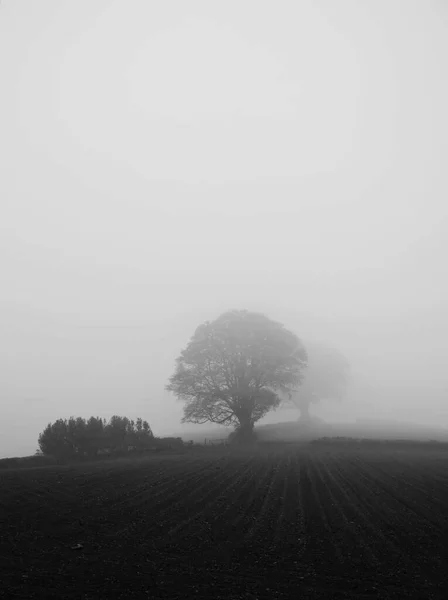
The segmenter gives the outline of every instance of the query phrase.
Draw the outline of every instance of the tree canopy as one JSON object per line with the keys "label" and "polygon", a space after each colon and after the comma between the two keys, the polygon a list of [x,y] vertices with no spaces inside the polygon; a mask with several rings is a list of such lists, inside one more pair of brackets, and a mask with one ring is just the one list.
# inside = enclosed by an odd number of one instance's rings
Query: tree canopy
{"label": "tree canopy", "polygon": [[223,425],[234,425],[244,435],[251,433],[254,423],[281,403],[281,394],[288,394],[298,386],[302,379],[302,372],[306,365],[307,354],[299,338],[280,324],[259,313],[242,310],[232,310],[224,313],[212,322],[208,321],[198,327],[187,346],[176,360],[176,368],[166,387],[185,403],[183,422],[203,423],[211,422]]}

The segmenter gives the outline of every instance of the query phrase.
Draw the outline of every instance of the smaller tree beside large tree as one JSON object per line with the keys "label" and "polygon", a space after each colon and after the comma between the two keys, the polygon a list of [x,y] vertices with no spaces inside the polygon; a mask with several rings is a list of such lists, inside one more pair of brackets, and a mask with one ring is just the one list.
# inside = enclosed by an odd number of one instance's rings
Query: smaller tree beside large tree
{"label": "smaller tree beside large tree", "polygon": [[212,322],[208,321],[198,327],[187,346],[177,359],[175,372],[170,378],[166,389],[185,402],[183,422],[202,423],[210,422],[222,425],[232,425],[236,427],[236,440],[246,441],[252,438],[254,424],[281,403],[282,395],[291,393],[301,384],[302,372],[306,365],[307,354],[299,338],[281,324],[271,320],[265,315],[245,310],[233,310],[224,313]]}
{"label": "smaller tree beside large tree", "polygon": [[320,343],[312,342],[307,342],[306,347],[308,358],[308,363],[302,383],[296,390],[286,396],[285,402],[290,402],[300,410],[299,422],[306,424],[312,421],[310,410],[311,405],[327,399],[338,400],[343,399],[348,382],[349,362],[340,351]]}

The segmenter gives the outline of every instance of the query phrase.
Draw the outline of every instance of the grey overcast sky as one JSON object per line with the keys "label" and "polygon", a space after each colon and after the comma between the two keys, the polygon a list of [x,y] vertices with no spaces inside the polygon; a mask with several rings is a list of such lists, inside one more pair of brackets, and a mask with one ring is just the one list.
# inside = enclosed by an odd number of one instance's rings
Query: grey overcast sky
{"label": "grey overcast sky", "polygon": [[445,267],[448,254],[448,81],[448,4],[442,0],[316,0],[266,1],[2,0],[0,8],[0,456],[33,453],[39,431],[58,417],[123,414],[147,418],[158,435],[180,431],[181,405],[163,391],[175,357],[198,323],[232,307],[260,310],[290,326],[303,338],[315,337],[341,348],[352,362],[355,384],[344,406],[319,408],[325,416],[389,415],[448,426],[448,287]]}

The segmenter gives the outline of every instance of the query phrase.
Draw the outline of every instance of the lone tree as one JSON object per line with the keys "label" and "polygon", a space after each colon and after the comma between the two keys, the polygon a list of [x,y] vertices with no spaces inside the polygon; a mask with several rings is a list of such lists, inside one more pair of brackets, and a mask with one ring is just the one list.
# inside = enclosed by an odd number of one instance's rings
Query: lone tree
{"label": "lone tree", "polygon": [[208,422],[235,426],[235,441],[245,441],[253,438],[253,425],[269,411],[276,408],[281,403],[283,394],[288,394],[302,383],[302,371],[306,365],[307,354],[299,338],[279,323],[271,320],[262,314],[241,310],[232,310],[224,313],[212,322],[208,321],[198,327],[187,346],[177,359],[175,372],[170,378],[166,389],[185,402],[183,422],[202,424]]}
{"label": "lone tree", "polygon": [[345,356],[337,350],[318,343],[312,343],[305,343],[308,356],[308,365],[301,385],[291,393],[287,395],[285,402],[292,402],[300,411],[298,422],[311,423],[310,406],[322,400],[331,399],[342,400],[348,381],[349,364]]}

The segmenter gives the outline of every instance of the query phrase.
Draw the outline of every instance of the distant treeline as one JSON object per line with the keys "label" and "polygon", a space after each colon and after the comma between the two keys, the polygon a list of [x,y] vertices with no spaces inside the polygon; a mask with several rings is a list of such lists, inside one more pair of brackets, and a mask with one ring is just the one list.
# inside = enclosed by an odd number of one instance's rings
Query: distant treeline
{"label": "distant treeline", "polygon": [[444,450],[448,449],[448,445],[447,441],[419,439],[406,439],[380,438],[347,437],[341,436],[323,437],[311,440],[311,444],[319,446],[334,445],[353,447],[359,447],[361,446],[365,448],[370,447],[375,448],[382,447],[389,448],[393,447],[398,448],[435,448]]}

